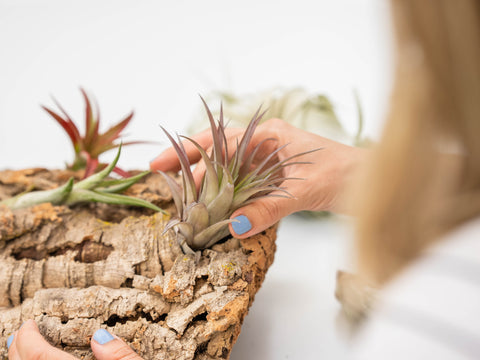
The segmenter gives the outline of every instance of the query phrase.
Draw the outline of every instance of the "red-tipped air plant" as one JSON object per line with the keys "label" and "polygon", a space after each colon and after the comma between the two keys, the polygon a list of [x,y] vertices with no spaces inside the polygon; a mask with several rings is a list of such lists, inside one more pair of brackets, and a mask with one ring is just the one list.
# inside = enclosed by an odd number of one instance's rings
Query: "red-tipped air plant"
{"label": "red-tipped air plant", "polygon": [[[68,114],[57,101],[53,99],[61,113],[57,113],[43,105],[42,108],[48,112],[66,132],[70,139],[74,149],[75,155],[74,161],[66,167],[72,170],[76,170],[85,169],[84,179],[105,167],[107,165],[99,163],[99,156],[106,151],[119,147],[120,143],[115,141],[120,138],[122,132],[132,119],[134,114],[133,111],[122,120],[108,129],[103,133],[99,133],[100,119],[100,115],[98,106],[94,109],[91,101],[84,89],[80,89],[85,102],[85,131],[84,135],[81,134],[76,124]],[[124,177],[128,177],[129,173],[115,166],[114,172]],[[129,142],[123,142],[123,146],[142,143],[147,143],[142,141],[133,141]]]}

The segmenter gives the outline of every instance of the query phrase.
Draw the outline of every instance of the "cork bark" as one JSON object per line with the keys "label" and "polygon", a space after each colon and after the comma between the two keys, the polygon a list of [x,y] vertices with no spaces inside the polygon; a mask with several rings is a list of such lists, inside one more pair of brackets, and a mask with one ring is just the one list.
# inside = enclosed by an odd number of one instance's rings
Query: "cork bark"
{"label": "cork bark", "polygon": [[[91,337],[97,329],[103,328],[123,338],[144,359],[228,359],[232,348],[240,332],[242,322],[273,261],[275,249],[276,226],[246,240],[229,238],[196,256],[183,254],[170,231],[163,233],[168,217],[150,210],[97,204],[82,205],[71,208],[43,204],[32,208],[12,211],[0,206],[0,357],[6,357],[6,340],[26,319],[34,319],[43,334],[51,344],[84,359],[93,359],[89,345]],[[65,171],[48,171],[40,168],[20,171],[0,171],[0,200],[27,190],[52,188],[78,174]],[[162,176],[151,173],[148,177],[128,190],[128,194],[148,200],[173,212],[172,200]]]}

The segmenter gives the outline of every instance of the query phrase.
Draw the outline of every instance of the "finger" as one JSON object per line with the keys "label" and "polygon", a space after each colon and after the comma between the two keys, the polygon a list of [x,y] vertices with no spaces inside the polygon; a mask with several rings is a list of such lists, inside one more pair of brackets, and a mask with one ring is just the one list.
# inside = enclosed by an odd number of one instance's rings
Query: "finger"
{"label": "finger", "polygon": [[124,341],[119,338],[114,336],[104,329],[99,329],[94,333],[91,343],[91,347],[94,354],[97,360],[141,360],[141,357],[132,350]]}
{"label": "finger", "polygon": [[58,349],[50,345],[43,337],[40,333],[36,323],[32,320],[27,320],[16,333],[9,349],[9,359],[14,360],[46,359],[59,360],[79,360],[73,356]]}
{"label": "finger", "polygon": [[[155,171],[159,170],[162,171],[180,171],[180,163],[176,152],[172,146],[164,151],[152,161],[150,163],[150,170]],[[188,159],[192,165],[200,160],[201,156],[197,148],[188,140],[184,140],[182,143],[185,149]],[[211,146],[212,142],[211,134],[208,129],[204,131],[191,137],[194,140],[203,148],[205,149]]]}
{"label": "finger", "polygon": [[199,161],[196,166],[192,173],[197,190],[199,190],[201,185],[202,180],[204,176],[206,169],[206,167],[204,161]]}
{"label": "finger", "polygon": [[230,231],[233,236],[241,239],[249,237],[259,233],[278,222],[284,217],[299,210],[299,206],[297,198],[267,197],[266,198],[260,199],[235,211],[230,218],[236,220],[229,225]]}

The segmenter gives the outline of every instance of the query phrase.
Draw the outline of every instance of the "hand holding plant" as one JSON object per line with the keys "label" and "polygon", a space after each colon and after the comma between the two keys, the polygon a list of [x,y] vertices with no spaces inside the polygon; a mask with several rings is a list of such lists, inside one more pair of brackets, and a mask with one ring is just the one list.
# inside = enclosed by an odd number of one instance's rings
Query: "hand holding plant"
{"label": "hand holding plant", "polygon": [[[258,126],[246,149],[247,154],[253,154],[251,165],[253,170],[271,154],[275,154],[267,160],[268,166],[301,154],[295,160],[299,163],[281,168],[281,174],[277,179],[276,187],[269,197],[260,198],[241,206],[231,213],[229,218],[238,221],[229,225],[231,234],[240,238],[246,238],[262,231],[277,222],[283,217],[301,210],[348,212],[348,206],[342,202],[342,194],[348,175],[363,156],[365,150],[348,146],[296,128],[279,119],[271,119]],[[197,188],[201,186],[203,174],[208,167],[197,147],[187,139],[183,144],[186,157],[191,164],[198,163],[192,175]],[[174,149],[170,147],[149,164],[152,171],[178,171],[182,166]],[[225,129],[225,142],[234,150],[240,142],[245,129]],[[208,152],[215,143],[209,129],[192,137],[197,144]],[[312,164],[305,167],[305,161]],[[292,196],[285,196],[284,190]],[[321,147],[322,151],[312,151]]]}

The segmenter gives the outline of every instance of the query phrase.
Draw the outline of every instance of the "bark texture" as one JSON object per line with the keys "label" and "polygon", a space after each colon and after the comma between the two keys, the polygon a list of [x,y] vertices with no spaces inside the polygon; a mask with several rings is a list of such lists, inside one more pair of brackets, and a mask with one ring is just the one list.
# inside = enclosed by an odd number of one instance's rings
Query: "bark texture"
{"label": "bark texture", "polygon": [[[233,345],[239,335],[242,322],[273,260],[275,249],[276,227],[269,229],[263,233],[245,240],[230,238],[197,256],[183,255],[171,232],[162,233],[168,218],[150,210],[95,204],[76,206],[72,208],[43,204],[32,208],[12,211],[0,206],[0,357],[6,357],[6,340],[26,319],[35,319],[43,335],[54,345],[82,358],[92,359],[89,344],[91,337],[97,329],[104,328],[126,340],[145,359],[228,359]],[[26,190],[54,188],[76,174],[64,171],[53,172],[42,169],[0,172],[0,200]],[[151,173],[144,181],[131,187],[127,194],[148,200],[170,211],[174,209],[168,189],[162,177]]]}

